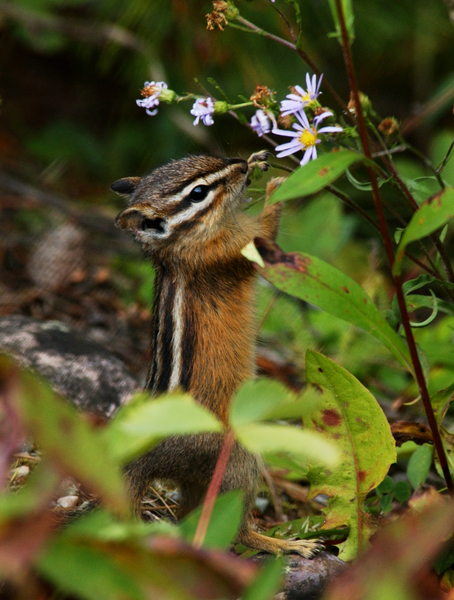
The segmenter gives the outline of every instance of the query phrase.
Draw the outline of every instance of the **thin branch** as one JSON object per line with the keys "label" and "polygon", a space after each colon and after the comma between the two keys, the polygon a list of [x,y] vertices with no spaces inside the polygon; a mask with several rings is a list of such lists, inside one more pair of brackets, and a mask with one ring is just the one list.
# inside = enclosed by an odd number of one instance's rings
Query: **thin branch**
{"label": "thin branch", "polygon": [[401,130],[402,134],[405,135],[409,133],[415,129],[431,115],[437,111],[443,106],[452,100],[454,96],[454,84],[452,84],[447,89],[443,91],[434,98],[427,102],[419,112],[402,123]]}
{"label": "thin branch", "polygon": [[285,23],[288,29],[293,41],[296,47],[297,41],[297,37],[289,21],[285,15],[281,12],[275,4],[276,3],[269,2],[270,5],[282,19]]}
{"label": "thin branch", "polygon": [[[393,275],[394,283],[403,326],[408,345],[416,379],[434,441],[435,446],[450,495],[454,495],[454,487],[434,413],[431,405],[430,398],[411,327],[402,286],[401,275]],[[350,45],[342,7],[341,0],[335,0],[341,31],[344,60],[356,110],[358,129],[365,157],[371,160],[371,151],[354,71]],[[385,219],[381,197],[375,172],[372,166],[368,163],[367,168],[372,187],[372,192],[389,265],[392,273],[394,261],[394,256],[391,237]]]}
{"label": "thin branch", "polygon": [[453,139],[443,160],[440,165],[436,170],[436,173],[440,175],[449,159],[450,155],[454,148],[454,139]]}
{"label": "thin branch", "polygon": [[144,42],[125,29],[113,23],[94,24],[81,19],[69,19],[58,16],[28,11],[11,2],[0,1],[0,15],[12,18],[22,23],[32,32],[39,33],[44,30],[54,31],[65,34],[80,41],[92,43],[101,47],[107,42],[111,42],[136,51],[148,58],[150,57],[150,49]]}

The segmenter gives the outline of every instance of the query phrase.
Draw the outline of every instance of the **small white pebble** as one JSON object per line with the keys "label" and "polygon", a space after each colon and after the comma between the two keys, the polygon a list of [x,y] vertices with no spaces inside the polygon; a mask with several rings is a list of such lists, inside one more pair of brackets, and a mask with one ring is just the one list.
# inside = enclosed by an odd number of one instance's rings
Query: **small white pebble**
{"label": "small white pebble", "polygon": [[269,501],[267,498],[257,497],[255,501],[255,504],[261,513],[264,513],[267,508],[269,505]]}
{"label": "small white pebble", "polygon": [[13,470],[13,474],[15,478],[20,478],[28,476],[30,470],[29,466],[26,465],[22,465]]}
{"label": "small white pebble", "polygon": [[78,504],[79,498],[78,496],[74,495],[68,495],[70,496],[65,496],[58,499],[56,503],[57,506],[63,508],[73,508]]}

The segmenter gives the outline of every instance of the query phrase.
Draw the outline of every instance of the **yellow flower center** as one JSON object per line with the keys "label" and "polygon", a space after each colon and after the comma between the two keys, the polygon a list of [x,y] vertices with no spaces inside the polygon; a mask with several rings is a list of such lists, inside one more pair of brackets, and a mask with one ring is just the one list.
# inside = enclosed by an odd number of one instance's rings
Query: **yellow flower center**
{"label": "yellow flower center", "polygon": [[301,96],[302,100],[307,102],[311,102],[311,100],[310,95],[308,91],[304,92],[306,93],[301,94]]}
{"label": "yellow flower center", "polygon": [[299,141],[305,146],[303,147],[308,147],[316,145],[317,139],[317,133],[315,129],[307,130],[306,128],[301,134],[299,138]]}

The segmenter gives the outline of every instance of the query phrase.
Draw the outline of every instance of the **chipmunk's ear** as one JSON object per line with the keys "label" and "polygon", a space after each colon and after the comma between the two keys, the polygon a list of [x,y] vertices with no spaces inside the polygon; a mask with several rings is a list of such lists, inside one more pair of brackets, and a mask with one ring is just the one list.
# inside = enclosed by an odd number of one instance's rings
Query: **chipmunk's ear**
{"label": "chipmunk's ear", "polygon": [[111,190],[118,194],[123,195],[128,195],[132,194],[135,190],[139,181],[140,181],[140,177],[127,177],[116,181],[110,185]]}

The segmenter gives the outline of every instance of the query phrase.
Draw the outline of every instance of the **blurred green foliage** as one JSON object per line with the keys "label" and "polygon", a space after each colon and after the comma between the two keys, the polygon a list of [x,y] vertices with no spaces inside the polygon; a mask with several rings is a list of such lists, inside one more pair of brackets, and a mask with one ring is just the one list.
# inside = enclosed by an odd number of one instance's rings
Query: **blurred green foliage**
{"label": "blurred green foliage", "polygon": [[[168,160],[194,151],[245,157],[267,144],[227,114],[219,117],[212,127],[193,126],[188,104],[160,105],[158,115],[150,118],[135,103],[145,80],[163,80],[179,92],[220,94],[208,78],[213,78],[232,103],[251,95],[257,84],[268,85],[281,100],[291,85],[303,84],[307,66],[286,47],[227,25],[225,31],[206,31],[205,15],[212,10],[211,3],[194,0],[132,0],[126,3],[119,0],[17,0],[0,3],[0,91],[2,98],[0,122],[0,163],[12,173],[71,198],[82,207],[92,203],[107,206],[111,217],[123,204],[107,192],[110,182],[126,175],[140,175]],[[424,155],[438,168],[453,140],[452,102],[454,95],[454,28],[443,0],[364,0],[353,4],[355,33],[353,52],[359,84],[380,117],[395,116],[414,148],[394,155],[394,165],[419,205],[441,188]],[[261,341],[303,372],[306,348],[325,353],[356,377],[388,407],[397,397],[412,401],[419,393],[409,374],[376,338],[325,311],[260,282],[257,306]],[[390,305],[394,292],[385,264],[381,239],[372,225],[325,190],[318,195],[286,203],[278,242],[285,252],[305,252],[325,261],[361,286],[393,328],[400,329]],[[149,585],[149,573],[138,575],[144,556],[159,567],[168,561],[139,543],[151,532],[127,522],[113,523],[110,516],[102,513],[54,538],[35,566],[45,576],[82,597],[104,597],[127,590],[133,597],[143,597],[137,587]],[[302,28],[301,45],[347,103],[349,92],[339,40],[329,36],[334,27],[328,1],[308,0],[300,3]],[[415,331],[431,395],[451,385],[454,378],[454,317],[439,311],[433,323]],[[122,252],[111,252],[108,263],[114,272],[114,286],[124,305],[152,306],[154,271],[148,262],[139,262]],[[379,173],[390,231],[399,240],[411,214],[394,181]],[[237,0],[242,16],[283,38],[289,35],[270,2]],[[375,219],[366,169],[360,165],[335,185]],[[255,424],[240,431],[251,448],[290,444],[288,425]],[[14,226],[28,237],[39,232],[54,218],[26,208],[14,213]],[[234,516],[218,537],[211,531],[206,545],[224,547],[233,539],[239,520],[239,497],[218,499],[219,512],[226,501]],[[64,433],[51,449],[66,469],[87,477],[92,487],[95,475],[64,449]],[[407,476],[414,487],[426,481],[432,457],[426,448],[415,452]],[[378,494],[383,512],[407,498],[408,484],[386,482]],[[29,402],[22,417],[36,438],[48,444],[46,410],[35,416]],[[15,509],[21,515],[37,508],[26,491],[15,504],[7,501],[0,507],[6,523]],[[287,469],[291,478],[302,478],[308,470],[292,456],[273,455],[271,463]],[[267,597],[267,573],[252,582],[245,597],[256,600]],[[123,552],[108,535],[118,534],[138,564],[117,570]],[[177,528],[168,527],[164,533],[191,538],[198,513]],[[121,491],[116,499],[122,507],[123,488],[113,459],[114,475],[103,473],[108,484],[97,492],[108,497],[109,476]],[[85,436],[93,446],[100,436],[73,417],[83,447]],[[440,177],[447,185],[454,185],[454,161],[451,156]],[[104,582],[96,564],[111,574],[112,589],[104,588],[101,596],[92,591]],[[252,211],[262,207],[264,180],[258,180]],[[415,279],[420,271],[405,257],[402,265],[407,278]],[[172,587],[176,572],[169,565],[168,593],[182,594],[188,591]],[[42,482],[55,486],[53,470],[41,469]],[[418,307],[411,319],[426,320],[432,309]],[[293,25],[292,3],[276,2]],[[452,226],[445,235],[447,255],[452,258]],[[245,418],[255,396],[246,397],[240,417]],[[336,106],[325,86],[321,103]],[[267,394],[253,407],[266,414]],[[268,573],[274,590],[278,575],[273,566]],[[422,412],[419,402],[408,410],[419,418]],[[429,256],[437,268],[441,262],[431,247]],[[270,175],[282,175],[274,159]],[[440,286],[436,294],[447,299],[447,288]],[[196,552],[189,561],[191,567],[201,562]],[[444,441],[452,451],[454,441],[447,433]],[[269,427],[281,427],[273,440]],[[422,248],[415,242],[410,250],[418,254]],[[94,472],[103,468],[86,460]],[[80,576],[90,567],[87,582]],[[250,119],[252,108],[243,113]],[[214,515],[222,523],[221,511]]]}

